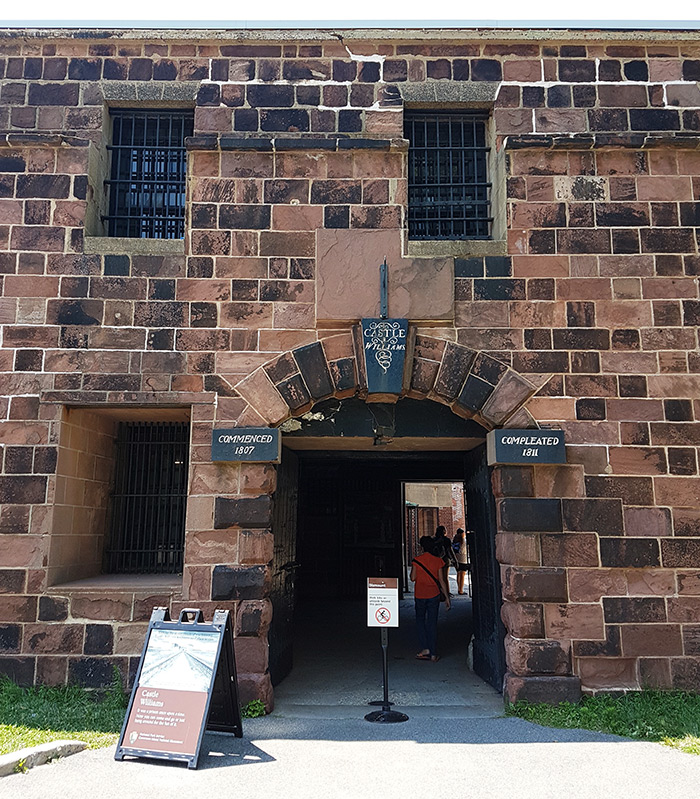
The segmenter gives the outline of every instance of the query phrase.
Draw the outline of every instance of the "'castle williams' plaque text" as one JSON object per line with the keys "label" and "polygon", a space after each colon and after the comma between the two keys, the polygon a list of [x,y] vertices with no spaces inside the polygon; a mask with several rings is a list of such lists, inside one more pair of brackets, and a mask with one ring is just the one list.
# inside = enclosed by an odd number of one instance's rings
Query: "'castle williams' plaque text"
{"label": "'castle williams' plaque text", "polygon": [[362,342],[365,359],[368,393],[373,394],[400,394],[402,390],[408,328],[407,319],[361,319]]}
{"label": "'castle williams' plaque text", "polygon": [[281,439],[279,430],[274,428],[242,428],[214,429],[212,440],[212,461],[219,461],[274,462],[279,463],[281,459]]}
{"label": "'castle williams' plaque text", "polygon": [[489,465],[502,464],[540,463],[547,464],[566,463],[564,430],[514,429],[501,429],[492,431],[487,434],[487,459]]}

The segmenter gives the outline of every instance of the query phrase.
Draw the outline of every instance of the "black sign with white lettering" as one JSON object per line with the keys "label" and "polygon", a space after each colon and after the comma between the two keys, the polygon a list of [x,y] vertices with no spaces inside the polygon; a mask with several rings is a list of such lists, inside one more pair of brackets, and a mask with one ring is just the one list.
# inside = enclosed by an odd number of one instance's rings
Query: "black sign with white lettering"
{"label": "black sign with white lettering", "polygon": [[408,324],[406,319],[379,319],[361,319],[362,338],[368,390],[369,394],[380,393],[401,394],[403,382]]}
{"label": "black sign with white lettering", "polygon": [[279,430],[274,428],[232,428],[230,429],[214,429],[212,439],[212,461],[221,461],[272,462],[279,463],[281,459],[281,439]]}
{"label": "black sign with white lettering", "polygon": [[511,464],[534,463],[551,464],[566,463],[565,439],[563,430],[540,430],[502,429],[492,431],[487,434],[487,457],[489,465],[500,464]]}

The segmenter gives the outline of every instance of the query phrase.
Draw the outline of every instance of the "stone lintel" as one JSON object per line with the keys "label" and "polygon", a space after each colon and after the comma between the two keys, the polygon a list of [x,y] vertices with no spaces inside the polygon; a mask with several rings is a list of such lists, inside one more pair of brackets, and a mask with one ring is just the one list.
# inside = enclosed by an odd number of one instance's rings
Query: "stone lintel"
{"label": "stone lintel", "polygon": [[351,150],[377,150],[382,151],[407,150],[408,142],[404,139],[371,138],[364,136],[350,136],[342,138],[333,136],[307,135],[276,137],[267,137],[257,134],[249,136],[240,133],[236,135],[224,134],[205,134],[188,137],[185,142],[187,150],[248,150],[266,152],[275,152],[305,150],[324,150],[333,152]]}
{"label": "stone lintel", "polygon": [[613,147],[627,149],[651,149],[665,147],[692,149],[700,149],[700,137],[695,134],[673,133],[650,134],[630,132],[618,133],[580,133],[564,135],[553,135],[532,133],[505,136],[504,150],[528,149],[587,150]]}

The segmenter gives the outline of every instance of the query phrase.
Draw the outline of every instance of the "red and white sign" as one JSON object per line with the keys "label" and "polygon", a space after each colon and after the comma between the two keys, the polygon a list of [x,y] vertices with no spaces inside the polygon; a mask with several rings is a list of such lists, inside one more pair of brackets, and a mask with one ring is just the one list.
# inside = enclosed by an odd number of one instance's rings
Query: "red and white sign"
{"label": "red and white sign", "polygon": [[367,611],[367,623],[369,627],[398,627],[399,612],[398,599],[398,578],[370,577],[367,581],[368,600]]}

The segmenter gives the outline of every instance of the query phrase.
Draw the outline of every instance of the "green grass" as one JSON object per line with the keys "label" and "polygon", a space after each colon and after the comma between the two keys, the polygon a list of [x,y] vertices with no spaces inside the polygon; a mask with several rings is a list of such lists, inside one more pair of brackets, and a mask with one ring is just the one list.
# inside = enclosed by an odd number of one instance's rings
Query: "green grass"
{"label": "green grass", "polygon": [[111,689],[99,697],[84,689],[74,686],[55,688],[46,687],[20,688],[6,678],[0,678],[0,755],[57,739],[83,739],[92,749],[108,746],[116,742],[124,718],[127,700],[117,679]]}
{"label": "green grass", "polygon": [[679,691],[668,691],[645,690],[640,692],[633,692],[617,697],[604,696],[586,697],[578,704],[564,703],[555,706],[522,702],[510,705],[506,711],[506,715],[519,717],[543,726],[562,728],[579,728],[615,734],[626,737],[658,742],[691,754],[700,755],[700,695]]}

